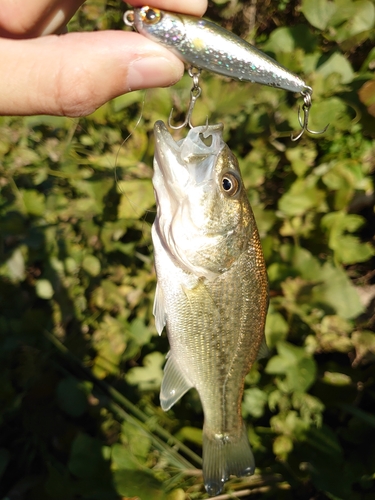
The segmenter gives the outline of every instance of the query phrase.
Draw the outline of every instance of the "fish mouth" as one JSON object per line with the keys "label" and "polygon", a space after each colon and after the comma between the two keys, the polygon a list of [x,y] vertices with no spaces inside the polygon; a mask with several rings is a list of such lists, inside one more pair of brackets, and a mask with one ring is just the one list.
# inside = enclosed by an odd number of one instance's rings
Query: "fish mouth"
{"label": "fish mouth", "polygon": [[176,188],[178,185],[185,184],[187,180],[187,173],[182,162],[180,160],[180,148],[169,132],[163,121],[157,121],[154,126],[155,150],[154,159],[154,180],[160,173],[162,176],[164,184],[173,184]]}
{"label": "fish mouth", "polygon": [[163,121],[159,120],[154,124],[155,147],[156,151],[159,155],[164,156],[170,150],[177,154],[179,150],[177,143],[174,140]]}
{"label": "fish mouth", "polygon": [[176,186],[184,187],[189,183],[200,184],[208,179],[214,163],[213,159],[217,156],[224,144],[222,137],[223,126],[221,123],[213,125],[206,125],[192,128],[188,133],[187,137],[176,142],[169,132],[164,122],[159,120],[154,124],[155,148],[155,165],[160,171],[163,176],[165,182],[172,183]]}

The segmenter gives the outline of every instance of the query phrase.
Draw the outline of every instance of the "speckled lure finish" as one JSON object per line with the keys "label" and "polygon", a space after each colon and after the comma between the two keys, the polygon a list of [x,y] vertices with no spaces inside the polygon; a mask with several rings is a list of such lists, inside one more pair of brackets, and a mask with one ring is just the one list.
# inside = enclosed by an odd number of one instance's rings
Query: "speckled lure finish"
{"label": "speckled lure finish", "polygon": [[214,23],[204,19],[164,11],[146,6],[141,8],[135,8],[132,12],[133,19],[132,24],[138,32],[169,49],[185,62],[202,69],[243,81],[250,81],[299,93],[311,88],[302,79],[279,64],[273,59],[244,40]]}

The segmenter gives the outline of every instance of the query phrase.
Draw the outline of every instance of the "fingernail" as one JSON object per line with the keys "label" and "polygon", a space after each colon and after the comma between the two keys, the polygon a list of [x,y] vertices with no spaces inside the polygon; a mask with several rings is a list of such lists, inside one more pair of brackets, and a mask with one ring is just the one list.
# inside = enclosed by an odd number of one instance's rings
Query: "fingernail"
{"label": "fingernail", "polygon": [[128,82],[129,90],[135,90],[154,87],[164,87],[172,85],[178,81],[182,77],[183,71],[182,62],[180,65],[178,60],[174,62],[166,58],[158,56],[160,57],[146,57],[135,60],[129,65],[128,72]]}

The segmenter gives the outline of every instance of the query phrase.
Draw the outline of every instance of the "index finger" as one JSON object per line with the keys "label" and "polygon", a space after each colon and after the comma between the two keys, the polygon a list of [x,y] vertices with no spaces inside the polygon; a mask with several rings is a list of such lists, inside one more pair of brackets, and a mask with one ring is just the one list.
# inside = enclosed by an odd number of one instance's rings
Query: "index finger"
{"label": "index finger", "polygon": [[[151,2],[152,6],[160,9],[174,12],[178,12],[183,14],[187,14],[200,17],[204,14],[207,8],[207,0],[188,0],[190,1],[182,0],[152,0]],[[143,0],[131,0],[125,2],[130,4],[134,7],[141,7],[147,5],[147,1]]]}
{"label": "index finger", "polygon": [[84,1],[85,0],[34,0],[30,3],[23,0],[1,0],[0,17],[0,36],[4,37],[15,38],[35,37],[52,33],[57,32],[67,23]]}

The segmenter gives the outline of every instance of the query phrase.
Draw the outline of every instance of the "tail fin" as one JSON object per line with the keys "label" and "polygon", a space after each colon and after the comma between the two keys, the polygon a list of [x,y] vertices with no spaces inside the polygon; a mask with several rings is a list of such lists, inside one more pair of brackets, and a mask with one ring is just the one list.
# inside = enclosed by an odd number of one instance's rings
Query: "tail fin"
{"label": "tail fin", "polygon": [[245,425],[243,425],[243,430],[241,436],[235,439],[228,435],[215,437],[208,436],[204,431],[203,436],[203,474],[206,491],[211,497],[220,494],[224,486],[224,483],[229,479],[229,475],[235,475],[239,477],[254,474],[255,464],[254,457],[247,436]]}

